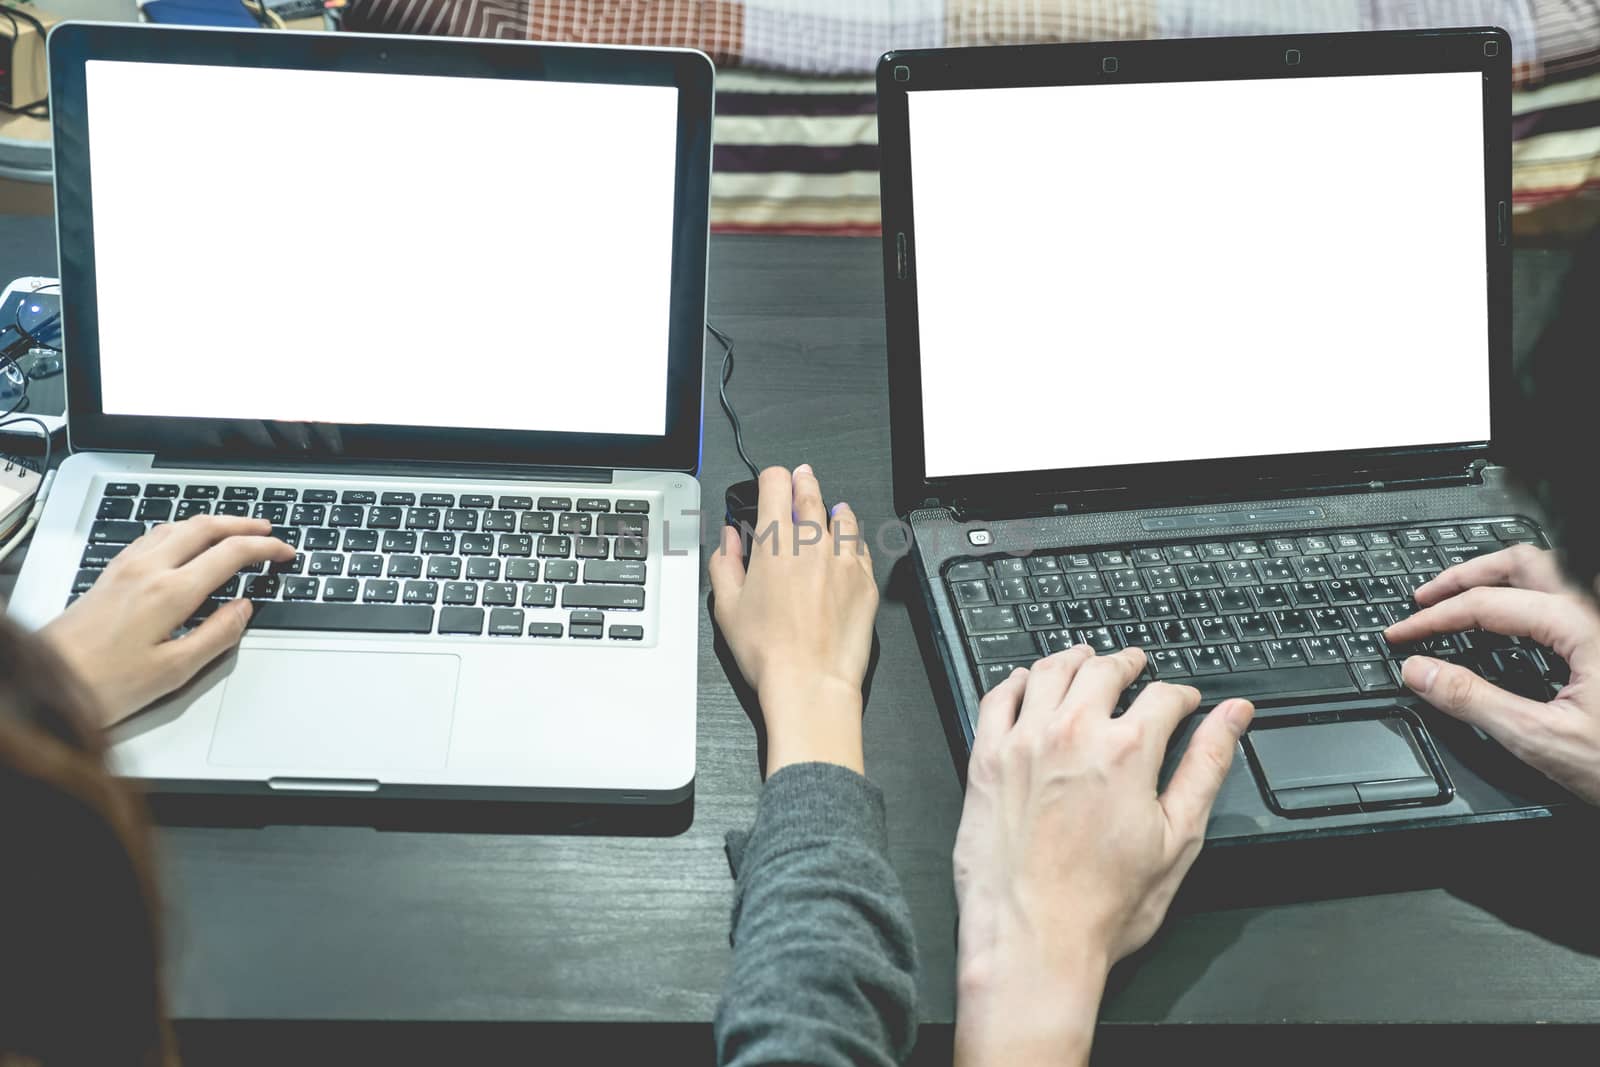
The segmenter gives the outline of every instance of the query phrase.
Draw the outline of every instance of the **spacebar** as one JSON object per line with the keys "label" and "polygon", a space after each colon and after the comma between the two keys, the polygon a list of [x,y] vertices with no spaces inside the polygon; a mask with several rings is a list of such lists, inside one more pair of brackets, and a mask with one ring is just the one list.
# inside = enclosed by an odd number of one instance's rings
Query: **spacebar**
{"label": "spacebar", "polygon": [[250,624],[251,629],[272,629],[385,633],[428,634],[433,629],[434,608],[418,605],[396,606],[256,601]]}
{"label": "spacebar", "polygon": [[1357,687],[1348,669],[1342,665],[1332,664],[1262,671],[1239,672],[1179,680],[1195,686],[1201,690],[1203,704],[1210,705],[1231,698],[1243,698],[1259,701],[1328,696],[1355,692]]}

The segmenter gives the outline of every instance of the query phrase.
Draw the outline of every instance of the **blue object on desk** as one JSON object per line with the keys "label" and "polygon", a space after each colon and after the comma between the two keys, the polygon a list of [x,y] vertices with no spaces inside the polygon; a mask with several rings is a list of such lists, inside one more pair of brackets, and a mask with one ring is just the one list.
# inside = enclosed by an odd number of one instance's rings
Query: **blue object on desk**
{"label": "blue object on desk", "polygon": [[151,23],[204,26],[260,28],[260,23],[239,0],[151,0],[140,8],[144,16]]}

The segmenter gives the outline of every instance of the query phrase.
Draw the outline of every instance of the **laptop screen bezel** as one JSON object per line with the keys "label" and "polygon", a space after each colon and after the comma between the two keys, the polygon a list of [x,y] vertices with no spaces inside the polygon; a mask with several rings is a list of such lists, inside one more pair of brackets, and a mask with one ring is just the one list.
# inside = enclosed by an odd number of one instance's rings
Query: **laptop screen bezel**
{"label": "laptop screen bezel", "polygon": [[[1502,29],[1472,29],[1190,39],[899,51],[884,54],[877,68],[884,277],[895,498],[900,513],[933,503],[994,512],[1028,511],[1030,502],[1077,494],[1145,500],[1169,500],[1285,489],[1459,471],[1497,451],[1496,436],[1506,432],[1512,379],[1510,336],[1510,39]],[[1153,463],[928,477],[925,456],[908,97],[911,92],[934,90],[1147,83],[1427,73],[1478,72],[1484,81],[1484,227],[1490,392],[1490,435],[1487,440],[1377,449],[1277,454]]]}
{"label": "laptop screen bezel", "polygon": [[[701,434],[713,68],[703,52],[356,34],[238,31],[99,24],[62,24],[49,37],[56,194],[70,434],[74,450],[151,452],[203,461],[408,462],[554,468],[698,470]],[[663,435],[598,434],[106,414],[102,402],[91,176],[85,70],[91,60],[662,86],[678,89],[674,212],[664,431]],[[441,352],[441,381],[418,382],[418,389],[450,388],[458,358]],[[309,211],[347,193],[305,190]],[[263,300],[291,299],[298,293],[266,287]]]}

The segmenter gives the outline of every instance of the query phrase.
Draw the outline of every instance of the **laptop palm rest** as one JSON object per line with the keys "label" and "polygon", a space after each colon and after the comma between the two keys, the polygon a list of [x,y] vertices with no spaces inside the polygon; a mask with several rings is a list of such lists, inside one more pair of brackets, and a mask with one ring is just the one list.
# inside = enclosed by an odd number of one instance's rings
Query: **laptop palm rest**
{"label": "laptop palm rest", "polygon": [[299,649],[254,649],[241,654],[227,683],[207,759],[217,766],[259,766],[275,774],[315,772],[370,778],[387,771],[442,769],[447,762],[460,658],[449,654],[378,653]]}

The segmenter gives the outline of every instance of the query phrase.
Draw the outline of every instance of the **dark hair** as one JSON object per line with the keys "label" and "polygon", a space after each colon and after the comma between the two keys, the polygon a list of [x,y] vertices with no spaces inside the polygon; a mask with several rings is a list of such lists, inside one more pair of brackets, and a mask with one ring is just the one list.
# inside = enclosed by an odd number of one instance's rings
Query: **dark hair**
{"label": "dark hair", "polygon": [[103,744],[83,710],[89,705],[77,681],[46,645],[0,617],[0,1062],[11,1056],[49,1066],[87,1064],[133,1067],[166,1067],[176,1061],[160,992],[154,886],[151,875],[148,825],[138,796],[106,771]]}
{"label": "dark hair", "polygon": [[1519,405],[1507,459],[1511,473],[1540,506],[1569,576],[1593,596],[1600,573],[1600,496],[1595,462],[1600,458],[1600,396],[1593,383],[1600,375],[1600,228],[1593,229],[1577,251],[1565,280],[1556,312],[1519,371]]}

